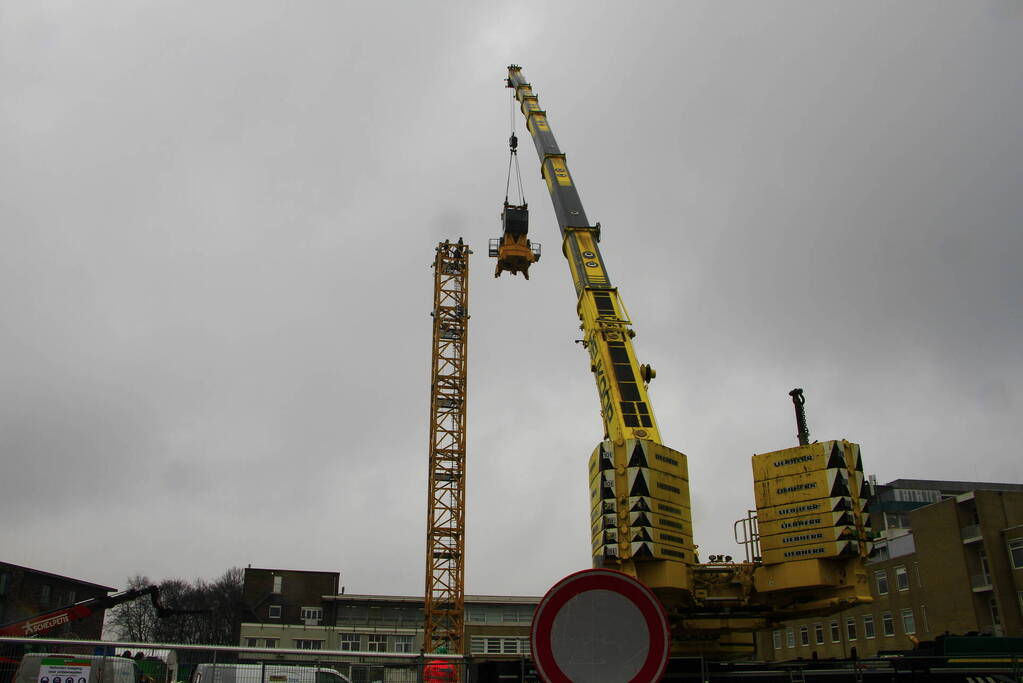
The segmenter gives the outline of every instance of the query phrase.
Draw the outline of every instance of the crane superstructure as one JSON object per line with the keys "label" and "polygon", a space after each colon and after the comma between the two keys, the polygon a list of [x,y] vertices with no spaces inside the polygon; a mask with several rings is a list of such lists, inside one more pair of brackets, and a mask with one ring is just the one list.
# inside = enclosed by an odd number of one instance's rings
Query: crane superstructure
{"label": "crane superstructure", "polygon": [[859,446],[846,441],[825,442],[754,456],[753,465],[758,517],[762,520],[758,541],[765,557],[739,563],[718,555],[701,564],[694,544],[687,457],[663,444],[647,390],[655,370],[637,360],[631,320],[598,249],[602,228],[588,220],[565,156],[557,144],[547,116],[518,65],[510,65],[506,85],[512,88],[535,146],[563,240],[563,250],[575,288],[577,312],[599,397],[605,437],[588,459],[593,566],[620,570],[639,579],[656,593],[671,616],[676,652],[721,653],[750,639],[735,636],[785,618],[836,611],[871,599],[863,563],[870,549]]}

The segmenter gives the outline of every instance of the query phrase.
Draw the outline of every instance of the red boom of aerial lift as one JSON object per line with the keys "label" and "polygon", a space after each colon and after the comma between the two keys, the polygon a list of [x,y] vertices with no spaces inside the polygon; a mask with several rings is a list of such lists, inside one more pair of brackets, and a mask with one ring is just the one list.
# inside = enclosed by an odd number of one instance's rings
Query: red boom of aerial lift
{"label": "red boom of aerial lift", "polygon": [[31,637],[46,633],[61,625],[86,618],[98,611],[107,609],[148,595],[159,618],[182,614],[206,613],[210,610],[176,610],[165,607],[160,601],[159,587],[154,585],[139,589],[131,589],[110,595],[88,599],[54,610],[37,614],[29,618],[16,621],[0,626],[0,637]]}

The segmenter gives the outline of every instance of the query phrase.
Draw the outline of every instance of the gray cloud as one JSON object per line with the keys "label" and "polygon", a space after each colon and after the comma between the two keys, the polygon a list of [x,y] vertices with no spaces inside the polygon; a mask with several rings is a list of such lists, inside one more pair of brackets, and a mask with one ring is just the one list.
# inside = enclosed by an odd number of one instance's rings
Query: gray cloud
{"label": "gray cloud", "polygon": [[660,371],[651,392],[665,442],[689,455],[699,544],[707,552],[735,552],[730,526],[752,503],[748,456],[795,443],[788,389],[804,386],[813,437],[857,440],[878,478],[915,477],[1021,481],[1012,435],[1020,405],[1023,182],[1020,10],[1013,2],[854,4],[836,2],[725,7],[717,3],[453,5],[394,7],[353,3],[105,4],[103,8],[39,2],[7,3],[0,18],[0,237],[0,353],[3,559],[116,585],[137,570],[150,576],[214,576],[232,564],[340,570],[349,591],[417,593],[423,586],[432,250],[440,238],[463,236],[475,247],[471,292],[468,589],[475,592],[541,593],[562,575],[589,565],[586,459],[602,434],[549,202],[527,144],[522,159],[535,236],[546,251],[531,280],[492,278],[484,241],[499,231],[509,114],[503,67],[521,62],[547,108],[590,215],[604,224],[603,254],[636,324],[638,353]]}

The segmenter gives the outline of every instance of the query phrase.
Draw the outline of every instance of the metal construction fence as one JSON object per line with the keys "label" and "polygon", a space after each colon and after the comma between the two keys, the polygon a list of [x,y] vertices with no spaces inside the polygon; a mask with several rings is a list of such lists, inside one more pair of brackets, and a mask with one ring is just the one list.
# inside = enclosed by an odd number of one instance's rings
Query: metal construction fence
{"label": "metal construction fence", "polygon": [[[117,657],[134,660],[137,668],[137,683],[427,683],[430,673],[456,672],[461,683],[474,683],[496,679],[527,681],[536,680],[526,672],[526,659],[498,663],[502,670],[507,669],[512,675],[489,675],[492,662],[482,662],[458,655],[236,647],[30,638],[0,638],[0,683],[51,683],[25,670],[15,682],[15,674],[26,653]],[[86,678],[86,683],[123,683],[99,677]]]}

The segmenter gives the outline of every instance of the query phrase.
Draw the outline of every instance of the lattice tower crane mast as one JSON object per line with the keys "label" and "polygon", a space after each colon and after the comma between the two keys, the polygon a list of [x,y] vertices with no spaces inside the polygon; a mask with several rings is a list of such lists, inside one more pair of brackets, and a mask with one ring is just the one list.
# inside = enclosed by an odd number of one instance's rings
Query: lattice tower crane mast
{"label": "lattice tower crane mast", "polygon": [[432,350],[429,486],[427,519],[426,582],[424,608],[424,649],[431,653],[443,644],[449,653],[463,653],[464,597],[465,468],[466,424],[466,360],[468,321],[469,248],[460,237],[457,243],[446,241],[439,244],[435,252]]}

